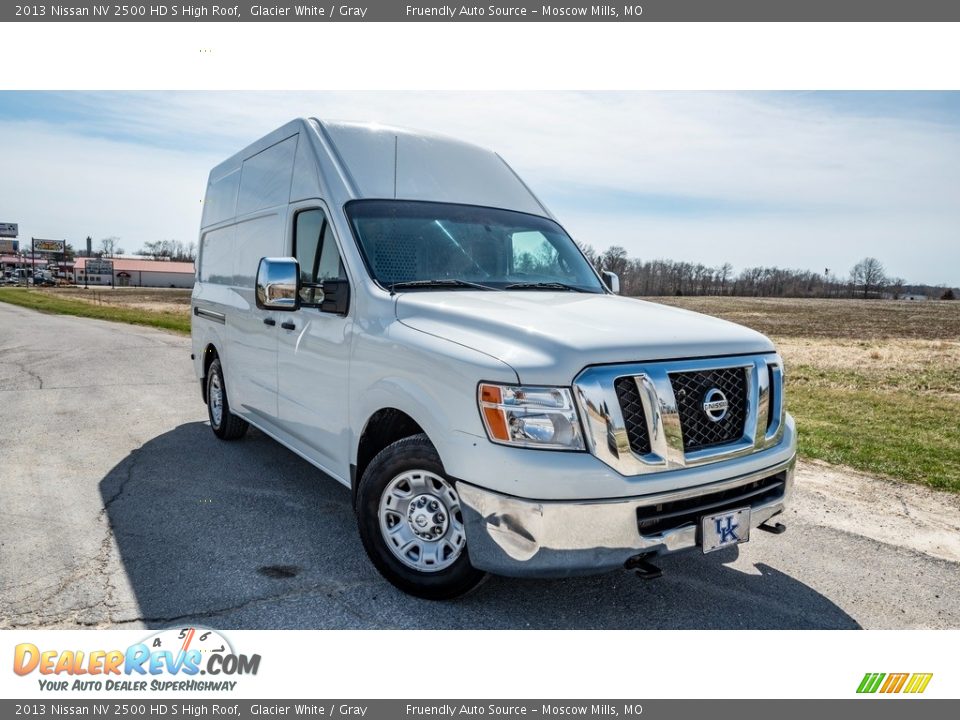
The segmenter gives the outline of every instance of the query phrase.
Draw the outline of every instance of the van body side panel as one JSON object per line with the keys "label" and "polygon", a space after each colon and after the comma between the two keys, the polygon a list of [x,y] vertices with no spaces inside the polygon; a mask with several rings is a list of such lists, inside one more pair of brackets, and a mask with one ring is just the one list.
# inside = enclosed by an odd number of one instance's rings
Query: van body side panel
{"label": "van body side panel", "polygon": [[[270,313],[256,308],[254,286],[260,258],[284,254],[284,231],[300,121],[295,120],[212,170],[204,207],[204,229],[201,234],[198,279],[194,292],[194,309],[206,311],[193,316],[195,343],[202,343],[204,337],[216,337],[232,411],[241,416],[255,414],[272,422],[277,416],[277,329],[263,324]],[[218,323],[222,326],[214,332],[198,329],[211,323]],[[204,345],[195,349],[195,356],[202,356]],[[201,363],[197,369],[201,377],[203,368]]]}
{"label": "van body side panel", "polygon": [[291,180],[297,143],[297,135],[293,135],[243,161],[236,211],[239,216],[262,209],[286,205],[289,201]]}
{"label": "van body side panel", "polygon": [[233,223],[204,232],[201,237],[199,253],[199,282],[219,286],[232,286],[233,272],[234,242],[235,231]]}
{"label": "van body side panel", "polygon": [[236,304],[227,311],[226,324],[229,349],[228,360],[224,365],[227,377],[233,377],[233,410],[239,414],[254,413],[274,421],[277,415],[277,355],[278,327],[265,325],[264,320],[269,317],[277,319],[279,325],[281,313],[256,308],[254,285],[260,258],[280,255],[284,252],[283,233],[287,213],[285,207],[237,223],[234,228],[232,288]]}
{"label": "van body side panel", "polygon": [[211,173],[203,205],[202,224],[204,228],[232,219],[236,213],[237,198],[240,178],[240,171],[239,166],[216,177]]}
{"label": "van body side panel", "polygon": [[[193,350],[196,376],[203,381],[206,362],[206,348],[214,346],[224,366],[229,362],[229,350],[226,340],[226,319],[229,309],[237,306],[239,299],[230,284],[233,276],[233,240],[235,232],[232,223],[201,231],[198,253],[196,280],[192,295],[191,321]],[[229,399],[234,397],[233,378],[224,378]]]}

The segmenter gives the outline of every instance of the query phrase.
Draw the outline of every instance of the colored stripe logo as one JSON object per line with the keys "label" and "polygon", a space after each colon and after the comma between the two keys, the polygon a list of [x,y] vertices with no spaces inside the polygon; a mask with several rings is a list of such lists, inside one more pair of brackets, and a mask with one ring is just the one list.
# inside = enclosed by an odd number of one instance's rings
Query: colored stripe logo
{"label": "colored stripe logo", "polygon": [[933,676],[933,673],[871,673],[867,672],[864,676],[856,691],[859,694],[871,694],[875,693],[888,694],[900,693],[911,694],[919,694],[924,692]]}

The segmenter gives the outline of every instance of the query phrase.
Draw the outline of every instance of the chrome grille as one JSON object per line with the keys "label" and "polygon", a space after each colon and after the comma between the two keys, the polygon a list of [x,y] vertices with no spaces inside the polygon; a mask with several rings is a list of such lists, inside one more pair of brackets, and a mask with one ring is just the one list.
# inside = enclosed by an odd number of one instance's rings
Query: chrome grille
{"label": "chrome grille", "polygon": [[634,377],[621,377],[616,380],[615,389],[623,415],[630,448],[633,452],[639,455],[645,455],[651,452],[651,445],[641,397]]}
{"label": "chrome grille", "polygon": [[[684,449],[687,452],[728,444],[741,439],[744,433],[747,410],[747,384],[746,369],[734,367],[693,372],[669,373],[677,404]],[[703,409],[707,393],[714,389],[721,391],[729,404],[726,413],[720,421],[713,421]]]}
{"label": "chrome grille", "polygon": [[[584,369],[574,381],[575,396],[584,425],[588,450],[623,475],[636,475],[697,466],[760,452],[780,442],[784,432],[783,379],[782,361],[775,353],[729,357],[655,361],[639,363],[593,366]],[[708,411],[717,418],[719,407],[704,407],[705,395],[712,402],[718,400],[714,388],[721,390],[727,401],[726,414],[714,423],[707,415]]]}

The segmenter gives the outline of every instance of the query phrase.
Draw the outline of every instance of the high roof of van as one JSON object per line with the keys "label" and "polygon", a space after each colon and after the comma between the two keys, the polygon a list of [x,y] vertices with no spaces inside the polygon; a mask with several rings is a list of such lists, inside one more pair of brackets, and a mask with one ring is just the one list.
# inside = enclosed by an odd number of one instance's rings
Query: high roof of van
{"label": "high roof of van", "polygon": [[[205,207],[203,225],[209,225],[232,215],[223,200],[240,216],[245,212],[244,199],[261,192],[263,183],[271,183],[271,203],[279,202],[278,191],[286,192],[283,178],[289,179],[289,202],[318,196],[337,206],[354,199],[399,199],[458,203],[494,207],[552,217],[545,207],[506,162],[493,151],[449,137],[372,123],[353,123],[303,118],[286,123],[211,170],[206,204],[213,202],[211,190],[217,185],[217,208]],[[229,186],[234,189],[232,193],[221,192]]]}

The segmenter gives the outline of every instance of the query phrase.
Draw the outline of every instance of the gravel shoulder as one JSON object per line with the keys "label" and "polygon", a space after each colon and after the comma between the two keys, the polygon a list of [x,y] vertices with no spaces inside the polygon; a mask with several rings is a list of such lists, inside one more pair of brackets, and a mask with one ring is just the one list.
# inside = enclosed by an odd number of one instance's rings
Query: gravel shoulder
{"label": "gravel shoulder", "polygon": [[809,524],[837,530],[960,564],[960,496],[913,485],[877,478],[846,468],[835,467],[816,460],[799,463],[797,501],[792,512]]}

